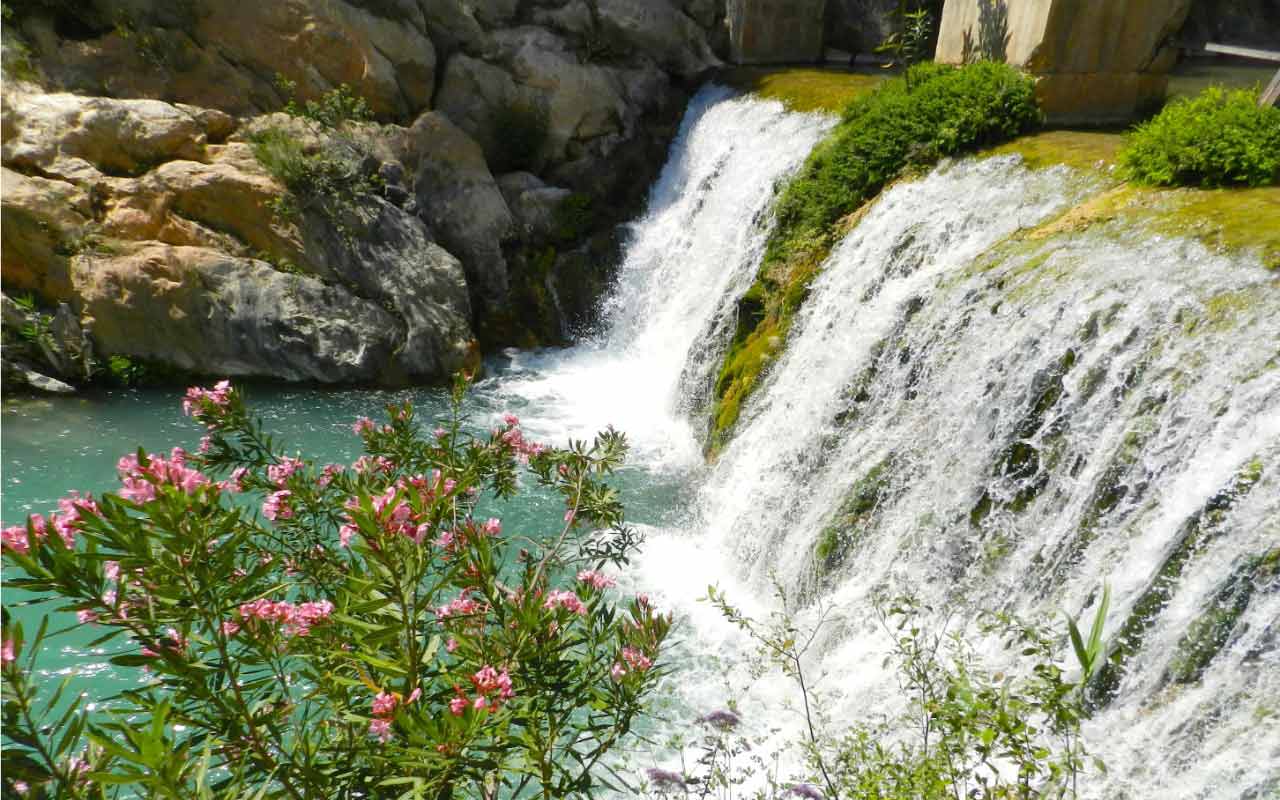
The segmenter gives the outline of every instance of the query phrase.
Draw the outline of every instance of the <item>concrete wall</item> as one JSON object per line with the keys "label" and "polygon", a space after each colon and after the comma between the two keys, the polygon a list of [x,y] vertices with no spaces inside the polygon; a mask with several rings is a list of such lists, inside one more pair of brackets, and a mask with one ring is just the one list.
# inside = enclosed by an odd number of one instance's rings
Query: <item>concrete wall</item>
{"label": "concrete wall", "polygon": [[984,58],[1001,59],[1037,75],[1037,93],[1043,109],[1053,122],[1101,122],[1125,119],[1160,100],[1166,88],[1166,74],[1175,61],[1174,39],[1190,11],[1191,0],[947,0],[943,11],[936,57],[939,62],[961,64]]}
{"label": "concrete wall", "polygon": [[823,48],[825,0],[728,0],[727,12],[730,40],[730,57],[735,63],[747,64],[802,62],[815,62],[821,60]]}

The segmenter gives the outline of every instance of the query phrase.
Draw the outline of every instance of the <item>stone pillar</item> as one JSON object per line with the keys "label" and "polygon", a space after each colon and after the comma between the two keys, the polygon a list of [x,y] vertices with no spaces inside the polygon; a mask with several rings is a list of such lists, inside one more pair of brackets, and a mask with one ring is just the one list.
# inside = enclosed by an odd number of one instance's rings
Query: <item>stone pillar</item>
{"label": "stone pillar", "polygon": [[1104,122],[1124,120],[1162,100],[1167,84],[1167,74],[1176,59],[1174,39],[1190,11],[1191,0],[945,0],[935,60],[944,63],[962,64],[985,58],[1005,61],[1037,76],[1037,96],[1049,120],[1056,122]]}
{"label": "stone pillar", "polygon": [[825,0],[727,0],[727,14],[730,36],[730,56],[732,61],[739,64],[753,64],[821,61],[823,51]]}

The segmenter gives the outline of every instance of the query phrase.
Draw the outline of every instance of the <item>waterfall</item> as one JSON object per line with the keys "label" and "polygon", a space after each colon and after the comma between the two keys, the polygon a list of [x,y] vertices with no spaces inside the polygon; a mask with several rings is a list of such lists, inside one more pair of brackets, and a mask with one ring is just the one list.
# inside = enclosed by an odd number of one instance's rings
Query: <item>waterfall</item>
{"label": "waterfall", "polygon": [[[835,719],[863,719],[901,703],[870,608],[874,591],[910,591],[939,611],[925,622],[941,627],[991,609],[1056,621],[1093,613],[1104,581],[1113,587],[1107,634],[1125,652],[1095,690],[1100,706],[1085,728],[1086,744],[1109,768],[1090,777],[1084,797],[1261,798],[1280,789],[1280,394],[1280,281],[1248,256],[1215,254],[1192,239],[1159,237],[1118,220],[1078,229],[1049,223],[1103,188],[1094,179],[1062,167],[1032,172],[1014,156],[952,162],[886,189],[828,258],[789,334],[785,350],[747,404],[733,439],[714,465],[702,466],[697,413],[734,321],[735,304],[759,268],[774,191],[829,128],[830,120],[708,87],[695,97],[644,216],[633,225],[605,328],[594,340],[558,353],[518,354],[490,387],[500,404],[524,411],[527,428],[548,439],[583,436],[610,423],[630,435],[638,467],[682,485],[682,514],[646,528],[649,539],[625,588],[646,590],[682,617],[681,668],[662,709],[685,720],[735,698],[759,732],[798,735],[793,686],[783,677],[756,680],[747,666],[750,644],[698,597],[714,583],[749,613],[767,614],[772,580],[805,602],[824,601],[838,614],[811,655]],[[996,669],[1008,655],[976,638]]]}

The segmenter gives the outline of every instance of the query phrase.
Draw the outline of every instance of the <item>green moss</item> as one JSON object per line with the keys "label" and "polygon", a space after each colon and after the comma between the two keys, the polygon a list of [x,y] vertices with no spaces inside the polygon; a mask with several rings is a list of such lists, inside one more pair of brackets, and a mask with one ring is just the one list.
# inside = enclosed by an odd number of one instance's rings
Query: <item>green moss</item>
{"label": "green moss", "polygon": [[1019,154],[1030,169],[1041,169],[1059,165],[1063,165],[1077,169],[1094,171],[1114,165],[1124,137],[1116,133],[1095,131],[1051,130],[1020,136],[1012,141],[984,151],[982,155],[997,155]]}
{"label": "green moss", "polygon": [[737,67],[718,72],[716,81],[770,99],[778,100],[793,111],[840,113],[852,100],[871,91],[885,79],[884,71],[831,68],[800,68]]}
{"label": "green moss", "polygon": [[814,548],[815,563],[821,574],[828,574],[837,569],[868,527],[871,516],[889,493],[889,471],[893,457],[887,457],[877,463],[851,486],[832,521],[819,535]]}

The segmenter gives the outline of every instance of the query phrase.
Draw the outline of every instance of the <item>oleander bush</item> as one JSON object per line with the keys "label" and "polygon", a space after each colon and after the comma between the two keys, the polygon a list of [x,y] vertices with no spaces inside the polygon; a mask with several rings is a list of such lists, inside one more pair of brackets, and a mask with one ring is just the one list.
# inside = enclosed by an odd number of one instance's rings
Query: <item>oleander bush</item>
{"label": "oleander bush", "polygon": [[[6,601],[3,624],[4,736],[1,779],[5,797],[322,798],[476,798],[581,796],[607,783],[605,756],[628,735],[665,667],[658,660],[671,623],[642,596],[623,600],[610,586],[638,542],[607,479],[626,454],[626,438],[611,430],[559,450],[528,441],[514,416],[484,435],[471,435],[460,410],[465,382],[458,381],[451,417],[424,435],[409,405],[390,406],[386,425],[361,418],[354,426],[367,452],[353,464],[320,465],[287,454],[248,412],[240,392],[227,384],[189,390],[184,407],[208,432],[198,452],[130,453],[119,460],[120,488],[96,498],[71,493],[54,513],[3,529]],[[109,647],[117,667],[137,668],[141,682],[90,711],[42,685],[35,658],[48,639],[48,614],[38,630],[24,630],[7,606],[31,601],[70,612],[102,632],[92,647]],[[478,504],[502,505],[523,481],[563,499],[564,522],[549,532],[510,531],[498,517],[481,518]]]}
{"label": "oleander bush", "polygon": [[1280,108],[1258,106],[1258,92],[1210,87],[1195,97],[1175,100],[1153,118],[1137,127],[1118,156],[1125,177],[1141,184],[1160,186],[1260,186],[1280,183]]}

